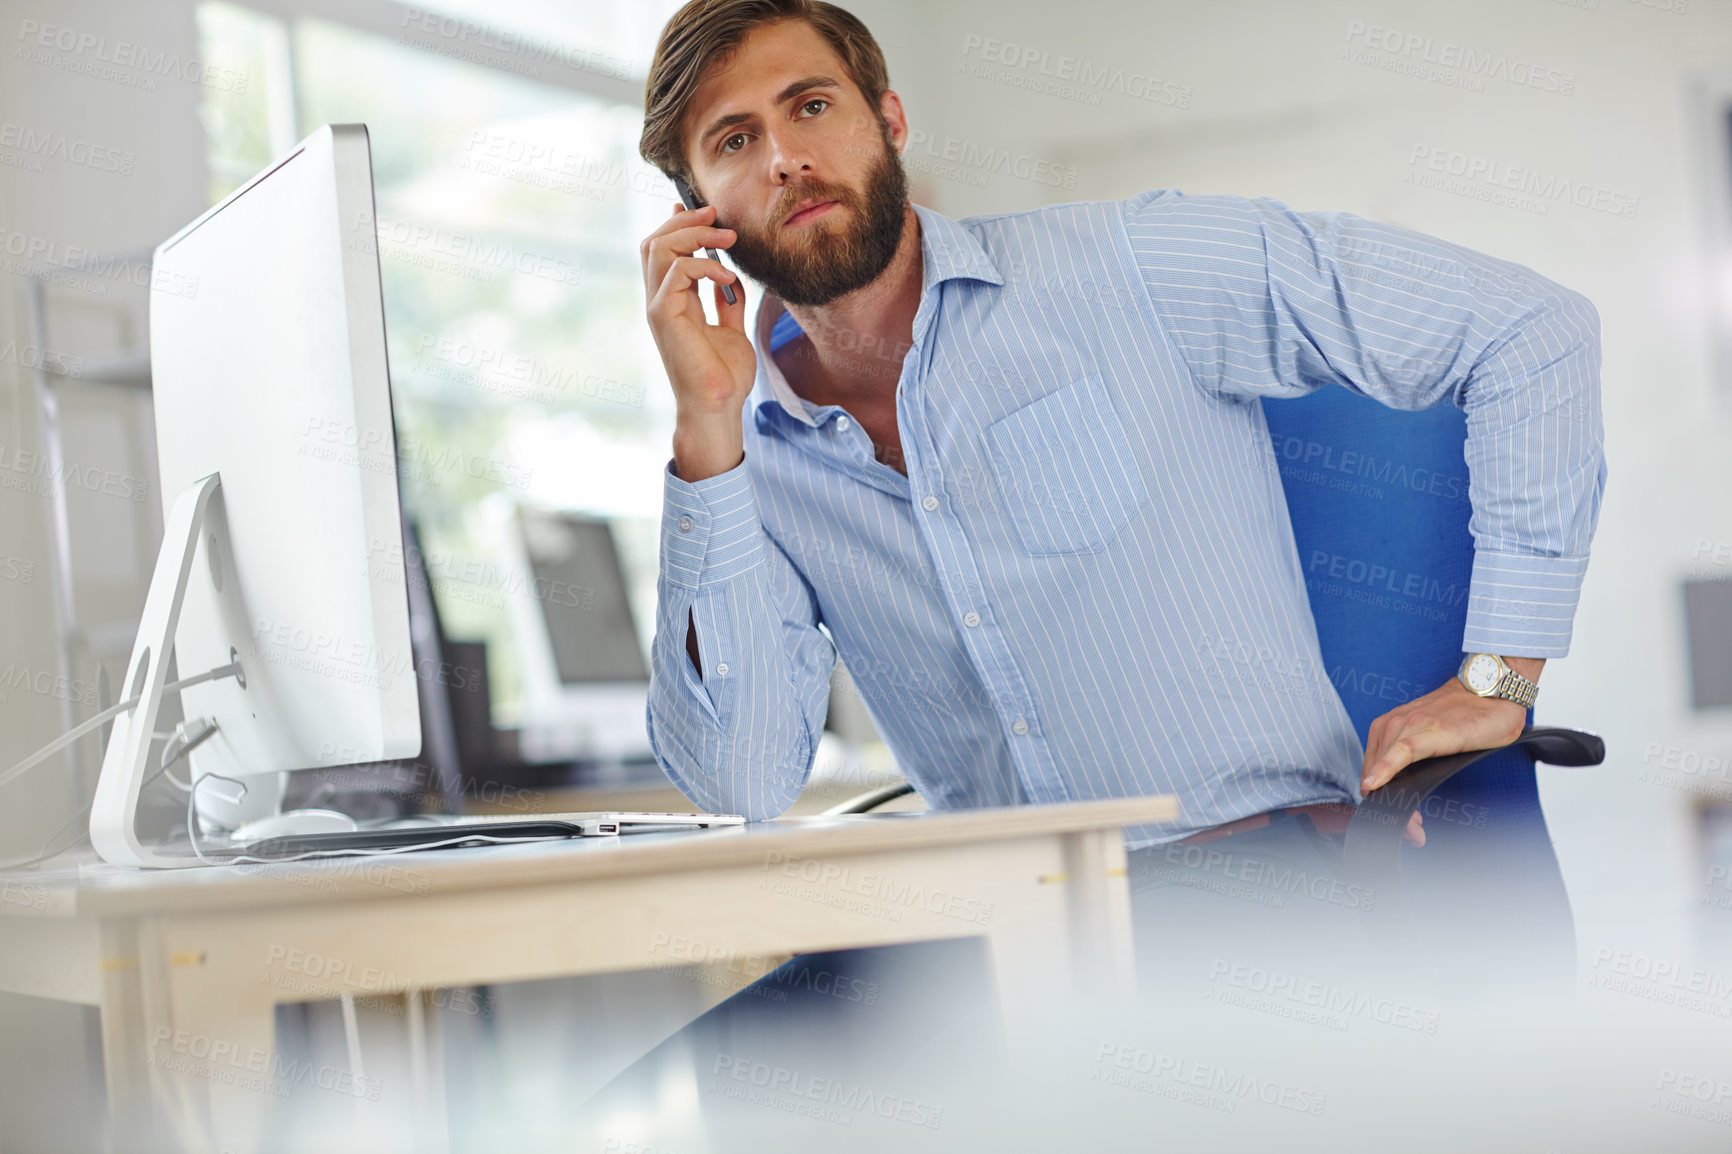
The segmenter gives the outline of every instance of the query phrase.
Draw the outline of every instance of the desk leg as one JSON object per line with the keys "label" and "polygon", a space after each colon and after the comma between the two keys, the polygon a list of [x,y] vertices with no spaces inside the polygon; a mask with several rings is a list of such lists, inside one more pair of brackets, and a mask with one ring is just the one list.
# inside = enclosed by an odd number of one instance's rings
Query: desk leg
{"label": "desk leg", "polygon": [[1010,1037],[1033,1037],[1043,1018],[1064,1015],[1066,1004],[1082,1000],[1116,1000],[1134,995],[1135,976],[1125,849],[1119,829],[1059,835],[1063,871],[1038,878],[1041,887],[1052,887],[1059,901],[1036,903],[1041,912],[996,924],[989,936],[991,965]]}
{"label": "desk leg", "polygon": [[1122,833],[1116,829],[1075,833],[1064,837],[1064,852],[1067,868],[1073,971],[1081,992],[1115,998],[1129,997],[1135,993],[1135,969],[1126,857]]}
{"label": "desk leg", "polygon": [[100,1027],[107,1105],[107,1149],[114,1154],[142,1150],[172,1149],[173,1144],[153,1109],[136,927],[130,922],[105,923],[99,931]]}
{"label": "desk leg", "polygon": [[157,1113],[175,1137],[175,1149],[226,1154],[246,1154],[260,1147],[273,1107],[284,1084],[278,1067],[274,1034],[274,1005],[267,990],[210,973],[202,955],[187,957],[172,954],[161,925],[148,919],[139,925],[137,935],[144,1060]]}
{"label": "desk leg", "polygon": [[414,1150],[419,1154],[448,1154],[450,1143],[444,1076],[444,1055],[440,1015],[427,1013],[427,992],[418,986],[404,994],[413,1112],[411,1124]]}

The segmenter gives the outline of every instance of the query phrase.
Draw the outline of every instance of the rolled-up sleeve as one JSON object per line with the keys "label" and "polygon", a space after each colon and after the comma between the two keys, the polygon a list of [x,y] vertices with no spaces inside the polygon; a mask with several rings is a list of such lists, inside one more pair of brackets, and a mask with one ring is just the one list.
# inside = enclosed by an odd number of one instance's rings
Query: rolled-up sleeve
{"label": "rolled-up sleeve", "polygon": [[1217,396],[1298,396],[1333,383],[1397,409],[1419,410],[1448,399],[1466,412],[1471,533],[1476,545],[1463,648],[1512,656],[1559,657],[1568,654],[1573,622],[1606,479],[1599,383],[1601,351],[1598,313],[1586,298],[1524,267],[1415,232],[1344,213],[1300,213],[1274,200],[1219,196],[1187,197],[1167,189],[1123,202],[1131,249],[1158,320],[1179,350],[1199,387]]}

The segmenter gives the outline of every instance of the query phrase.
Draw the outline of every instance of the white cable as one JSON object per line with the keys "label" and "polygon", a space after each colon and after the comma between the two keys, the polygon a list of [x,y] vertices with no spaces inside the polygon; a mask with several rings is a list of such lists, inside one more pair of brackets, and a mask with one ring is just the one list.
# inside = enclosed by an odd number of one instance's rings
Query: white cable
{"label": "white cable", "polygon": [[51,742],[10,769],[0,777],[1,787],[23,773],[97,728],[118,714],[128,711],[138,703],[139,698],[135,697],[121,702],[102,711]]}
{"label": "white cable", "polygon": [[245,783],[223,775],[212,773],[208,773],[202,777],[195,780],[194,787],[187,792],[186,824],[188,838],[195,855],[202,864],[209,865],[226,864],[205,858],[200,846],[200,839],[195,808],[198,786],[209,780],[220,780],[239,786],[240,794],[233,800],[237,803],[244,798],[248,788]]}
{"label": "white cable", "polygon": [[188,722],[183,720],[166,738],[167,742],[161,754],[159,769],[164,771],[218,732],[218,724],[209,718],[197,718],[194,725],[201,727],[193,731],[188,731]]}
{"label": "white cable", "polygon": [[[180,745],[167,747],[163,750],[159,769],[141,783],[141,789],[148,788],[157,778],[164,778],[173,786],[183,792],[190,792],[193,788],[192,782],[183,783],[169,772],[173,764],[217,732],[218,727],[207,719],[201,719],[206,727]],[[34,864],[63,851],[73,843],[56,850],[45,850],[23,858],[0,861],[0,870],[8,870]],[[43,847],[51,846],[58,837],[74,824],[83,819],[91,810],[93,803],[89,802],[43,843]],[[186,724],[182,721],[174,734],[165,735],[171,740],[185,734]]]}
{"label": "white cable", "polygon": [[[0,775],[1,787],[97,728],[105,722],[122,713],[130,710],[139,703],[140,697],[135,696],[115,704],[83,722]],[[166,684],[163,688],[164,693],[176,691],[225,676],[232,676],[240,671],[240,664],[236,662],[194,676]]]}
{"label": "white cable", "polygon": [[174,764],[188,755],[191,751],[217,733],[219,728],[215,722],[207,718],[201,718],[197,721],[204,727],[194,734],[188,734],[186,721],[179,723],[174,731],[166,736],[168,742],[162,752],[158,771],[141,785],[147,785],[158,778],[163,778],[172,786],[184,793],[189,793],[196,787],[191,779],[184,783],[168,771]]}

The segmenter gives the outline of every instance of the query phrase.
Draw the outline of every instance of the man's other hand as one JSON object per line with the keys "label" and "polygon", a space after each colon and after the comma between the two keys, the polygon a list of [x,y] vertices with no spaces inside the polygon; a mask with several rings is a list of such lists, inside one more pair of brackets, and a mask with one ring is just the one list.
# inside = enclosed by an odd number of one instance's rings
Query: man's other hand
{"label": "man's other hand", "polygon": [[[1362,794],[1380,788],[1415,761],[1467,751],[1498,748],[1518,738],[1525,726],[1526,712],[1518,703],[1500,698],[1482,698],[1472,693],[1454,676],[1440,688],[1396,708],[1375,719],[1370,726],[1362,775]],[[1521,675],[1536,683],[1545,659],[1506,657],[1506,662]]]}

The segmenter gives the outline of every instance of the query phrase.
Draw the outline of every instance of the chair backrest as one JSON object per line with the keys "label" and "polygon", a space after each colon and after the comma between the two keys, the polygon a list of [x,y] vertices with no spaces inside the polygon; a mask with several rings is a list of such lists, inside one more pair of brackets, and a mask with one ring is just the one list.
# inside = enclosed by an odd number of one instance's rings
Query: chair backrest
{"label": "chair backrest", "polygon": [[[1375,717],[1443,685],[1459,669],[1474,548],[1470,533],[1465,413],[1448,402],[1423,411],[1397,411],[1338,387],[1327,386],[1301,398],[1263,401],[1326,670],[1363,742]],[[1450,910],[1441,923],[1470,918],[1478,905],[1516,901],[1549,927],[1552,952],[1568,953],[1568,901],[1539,802],[1533,759],[1523,749],[1489,755],[1444,784],[1423,806],[1428,842],[1403,869],[1411,897],[1421,898],[1431,877],[1430,904]]]}
{"label": "chair backrest", "polygon": [[1463,453],[1466,436],[1465,414],[1449,403],[1420,411],[1398,411],[1336,387],[1327,387],[1302,398],[1263,402],[1327,671],[1363,741],[1375,717],[1444,683],[1459,666],[1474,548],[1469,531],[1468,475]]}

